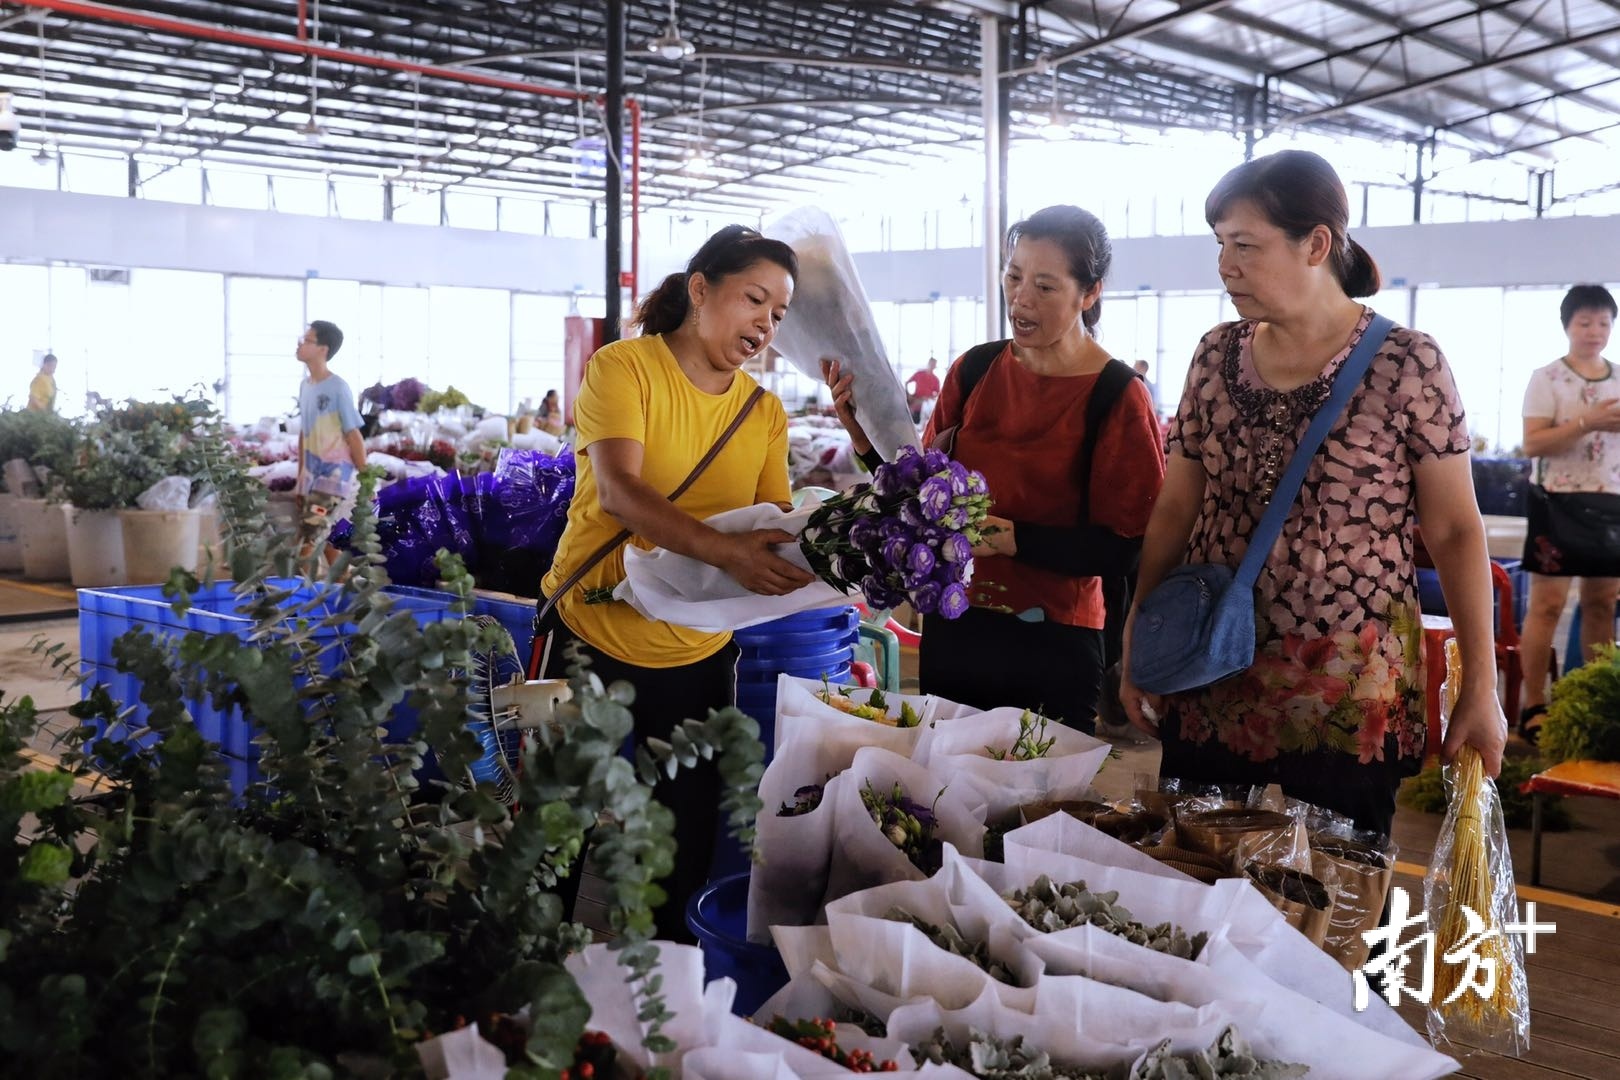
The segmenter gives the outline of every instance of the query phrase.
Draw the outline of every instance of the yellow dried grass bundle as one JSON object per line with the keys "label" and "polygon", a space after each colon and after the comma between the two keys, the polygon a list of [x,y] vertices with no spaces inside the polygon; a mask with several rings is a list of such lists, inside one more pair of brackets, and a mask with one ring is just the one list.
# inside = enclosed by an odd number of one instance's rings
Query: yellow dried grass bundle
{"label": "yellow dried grass bundle", "polygon": [[[1510,853],[1495,785],[1485,776],[1482,759],[1473,747],[1464,746],[1453,765],[1450,805],[1425,885],[1429,925],[1434,934],[1435,981],[1429,1008],[1430,1037],[1471,1043],[1516,1054],[1527,1050],[1530,1012],[1522,943],[1504,930],[1518,916]],[[1461,663],[1456,640],[1447,642],[1447,691],[1444,703],[1447,716],[1461,677]],[[1469,951],[1479,960],[1472,980],[1469,965],[1445,960]],[[1495,972],[1487,993],[1478,985],[1480,970]]]}

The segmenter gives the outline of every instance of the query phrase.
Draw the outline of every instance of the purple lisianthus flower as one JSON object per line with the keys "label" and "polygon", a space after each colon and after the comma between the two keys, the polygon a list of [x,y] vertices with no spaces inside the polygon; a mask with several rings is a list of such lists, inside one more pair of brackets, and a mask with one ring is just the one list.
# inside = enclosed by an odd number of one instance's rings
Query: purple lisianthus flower
{"label": "purple lisianthus flower", "polygon": [[897,466],[887,463],[878,467],[874,474],[871,486],[871,491],[880,497],[889,497],[900,493],[904,489]]}
{"label": "purple lisianthus flower", "polygon": [[913,532],[902,522],[894,518],[886,517],[879,522],[878,529],[879,536],[885,541],[896,537],[909,538]]}
{"label": "purple lisianthus flower", "polygon": [[850,555],[838,555],[833,557],[831,565],[832,571],[835,576],[844,581],[855,581],[860,579],[865,568],[864,560]]}
{"label": "purple lisianthus flower", "polygon": [[967,589],[961,583],[954,583],[944,587],[938,600],[937,613],[945,619],[956,619],[965,613],[970,606]]}
{"label": "purple lisianthus flower", "polygon": [[939,520],[939,524],[944,528],[955,532],[966,528],[969,520],[969,514],[965,507],[956,506],[949,509]]}
{"label": "purple lisianthus flower", "polygon": [[974,470],[970,470],[967,478],[969,489],[971,495],[980,496],[988,494],[988,486],[982,474]]}
{"label": "purple lisianthus flower", "polygon": [[951,460],[943,451],[936,449],[930,449],[922,455],[922,465],[927,474],[932,475],[948,468]]}
{"label": "purple lisianthus flower", "polygon": [[883,541],[880,551],[881,560],[885,566],[897,569],[905,567],[911,546],[907,538],[903,536],[896,536]]}
{"label": "purple lisianthus flower", "polygon": [[952,503],[951,485],[948,477],[940,475],[930,477],[922,483],[918,491],[917,500],[929,521],[938,521],[951,509]]}
{"label": "purple lisianthus flower", "polygon": [[972,558],[972,546],[966,537],[960,533],[952,533],[939,546],[939,553],[946,564],[964,564]]}
{"label": "purple lisianthus flower", "polygon": [[897,477],[905,488],[909,489],[914,488],[919,484],[925,475],[920,457],[911,447],[903,451],[894,464]]}
{"label": "purple lisianthus flower", "polygon": [[902,522],[915,528],[920,528],[932,522],[917,499],[908,499],[900,507],[899,515]]}
{"label": "purple lisianthus flower", "polygon": [[953,497],[964,498],[971,494],[969,482],[969,470],[958,462],[952,461],[948,467],[947,476]]}
{"label": "purple lisianthus flower", "polygon": [[910,603],[920,613],[926,615],[935,614],[939,609],[939,605],[943,597],[944,591],[938,584],[930,581],[916,588],[910,592]]}
{"label": "purple lisianthus flower", "polygon": [[911,573],[921,575],[927,575],[933,570],[937,561],[934,551],[927,545],[922,543],[916,543],[911,546],[906,556],[906,566]]}
{"label": "purple lisianthus flower", "polygon": [[850,525],[847,534],[850,543],[863,550],[873,550],[883,541],[876,523],[871,517],[857,517]]}

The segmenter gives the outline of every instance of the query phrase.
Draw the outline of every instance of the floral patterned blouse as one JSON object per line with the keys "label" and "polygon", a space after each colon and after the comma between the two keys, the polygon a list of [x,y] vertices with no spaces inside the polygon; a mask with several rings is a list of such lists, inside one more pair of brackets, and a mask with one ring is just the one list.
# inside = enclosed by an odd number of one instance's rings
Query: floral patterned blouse
{"label": "floral patterned blouse", "polygon": [[[1610,363],[1603,379],[1588,379],[1576,372],[1562,358],[1534,371],[1527,386],[1523,408],[1523,417],[1551,420],[1555,425],[1566,423],[1598,402],[1620,398],[1620,372]],[[1551,492],[1620,492],[1620,435],[1606,432],[1591,432],[1584,435],[1564,452],[1542,456],[1538,461],[1537,480]]]}
{"label": "floral patterned blouse", "polygon": [[[1326,752],[1356,755],[1361,763],[1420,764],[1426,727],[1421,629],[1411,532],[1415,511],[1414,466],[1467,451],[1470,443],[1452,373],[1434,340],[1421,332],[1399,327],[1390,333],[1308,471],[1298,498],[1257,582],[1257,661],[1245,674],[1175,698],[1182,740],[1202,744],[1212,740],[1243,759],[1264,763],[1280,756]],[[1342,364],[1374,315],[1368,308],[1345,347],[1313,382],[1283,393],[1263,384],[1251,360],[1252,322],[1220,324],[1199,342],[1166,450],[1203,464],[1208,481],[1190,543],[1186,561],[1238,566],[1266,505],[1263,482],[1270,447],[1284,468]]]}

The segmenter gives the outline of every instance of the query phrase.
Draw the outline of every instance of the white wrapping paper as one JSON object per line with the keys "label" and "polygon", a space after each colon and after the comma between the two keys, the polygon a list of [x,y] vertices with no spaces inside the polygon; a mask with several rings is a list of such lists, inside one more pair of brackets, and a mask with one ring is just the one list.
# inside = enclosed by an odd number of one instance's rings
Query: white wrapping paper
{"label": "white wrapping paper", "polygon": [[1354,1010],[1353,983],[1342,967],[1287,924],[1280,913],[1243,879],[1233,879],[1205,886],[1065,814],[1055,814],[1005,836],[1008,872],[1048,872],[1053,878],[1082,879],[1094,887],[1120,890],[1122,901],[1143,919],[1176,921],[1168,912],[1185,911],[1190,922],[1224,917],[1229,941],[1277,984],[1357,1024],[1412,1048],[1428,1045],[1381,997],[1373,995],[1367,1010]]}
{"label": "white wrapping paper", "polygon": [[799,270],[792,304],[772,344],[811,380],[821,382],[820,360],[824,357],[840,359],[842,370],[854,376],[853,390],[862,427],[880,455],[891,461],[902,446],[918,444],[918,432],[911,420],[905,392],[885,352],[884,346],[854,263],[832,218],[817,208],[801,208],[768,225],[765,234],[791,244],[798,258]]}
{"label": "white wrapping paper", "polygon": [[[830,780],[852,765],[857,750],[873,744],[907,755],[924,730],[922,725],[911,729],[894,728],[842,712],[824,703],[815,694],[823,688],[820,683],[781,674],[778,681],[776,751],[759,785],[763,809],[756,823],[757,847],[763,858],[752,866],[748,902],[748,938],[757,942],[769,942],[771,925],[801,925],[815,920],[826,889],[835,833],[834,784],[843,785],[843,780]],[[777,812],[799,788],[817,783],[828,784],[820,807],[808,814],[782,818]],[[902,699],[912,705],[925,723],[933,708],[932,699],[889,695],[890,708],[897,713]],[[871,691],[854,690],[851,699],[864,703]]]}
{"label": "white wrapping paper", "polygon": [[482,1037],[477,1026],[471,1024],[465,1027],[416,1044],[416,1051],[427,1080],[503,1080],[507,1070],[505,1053]]}
{"label": "white wrapping paper", "polygon": [[657,973],[662,979],[662,997],[673,1016],[663,1024],[662,1031],[678,1048],[667,1054],[653,1055],[641,1045],[649,1026],[637,1019],[639,1005],[634,986],[626,982],[628,973],[606,944],[595,944],[567,958],[566,965],[593,1010],[588,1027],[607,1034],[619,1049],[644,1070],[662,1065],[677,1069],[682,1055],[688,1050],[708,1043],[712,1025],[706,1025],[706,1013],[716,1009],[729,1010],[731,995],[712,993],[705,997],[703,956],[698,947],[658,942],[660,955]]}
{"label": "white wrapping paper", "polygon": [[[1156,1018],[1171,1025],[1159,1031],[1126,1037],[1118,1033],[1124,1030],[1107,1022],[1122,1010],[1138,1007],[1142,1003],[1134,994],[1101,984],[1075,981],[1076,992],[1062,1002],[1083,1012],[1026,1014],[1007,1007],[987,992],[963,1008],[949,1011],[934,1001],[912,1002],[898,1007],[889,1018],[889,1033],[916,1046],[942,1027],[953,1042],[964,1045],[974,1030],[1005,1040],[1022,1035],[1028,1045],[1048,1053],[1058,1063],[1094,1069],[1113,1068],[1130,1063],[1167,1037],[1176,1052],[1207,1048],[1233,1020],[1230,1013],[1221,1009],[1194,1010],[1176,1007],[1156,1009]],[[955,1067],[934,1066],[941,1071],[930,1075],[926,1066],[918,1075],[969,1076]]]}
{"label": "white wrapping paper", "polygon": [[[853,750],[863,746],[877,746],[916,760],[919,742],[924,739],[937,715],[940,699],[930,697],[885,693],[890,715],[898,716],[902,702],[909,704],[918,714],[921,723],[911,728],[893,727],[847,713],[822,701],[817,695],[824,688],[821,681],[781,674],[777,677],[777,759],[783,756],[784,738],[781,726],[790,719],[813,722],[808,726],[802,723],[798,726],[809,742],[834,741],[850,750],[850,756],[841,767],[846,767],[853,759]],[[845,696],[862,705],[870,699],[871,690],[854,688]]]}
{"label": "white wrapping paper", "polygon": [[[946,1008],[964,1008],[989,986],[1003,1003],[1026,1012],[1033,1008],[1036,984],[1043,970],[1039,960],[1020,942],[1034,933],[998,897],[947,852],[945,868],[928,880],[890,883],[848,896],[827,905],[827,922],[838,970],[852,979],[898,998],[931,997]],[[986,944],[990,955],[1010,969],[1012,982],[999,982],[970,960],[941,949],[912,924],[884,918],[893,907],[939,927],[954,926],[967,939]]]}
{"label": "white wrapping paper", "polygon": [[[625,580],[615,588],[614,599],[625,602],[647,618],[704,631],[719,632],[737,630],[804,611],[836,605],[847,601],[847,594],[819,580],[780,597],[752,593],[723,570],[693,558],[659,548],[647,552],[630,545],[625,548]],[[781,529],[797,536],[818,504],[814,499],[788,513],[771,504],[756,504],[710,517],[704,522],[721,532],[738,533],[761,529]],[[775,549],[784,559],[808,571],[810,567],[797,543],[778,545]]]}
{"label": "white wrapping paper", "polygon": [[1015,849],[1037,852],[1047,851],[1076,856],[1098,863],[1110,865],[1176,881],[1193,882],[1191,878],[1165,865],[1149,855],[1062,812],[1057,812],[1008,833],[1004,836],[1004,849],[1009,859]]}
{"label": "white wrapping paper", "polygon": [[834,808],[835,837],[825,900],[830,901],[865,888],[889,882],[921,880],[926,875],[880,831],[862,802],[861,791],[868,782],[880,794],[888,794],[897,782],[913,802],[933,807],[936,823],[933,836],[972,857],[983,857],[985,807],[973,791],[958,792],[944,788],[924,767],[880,747],[866,747],[859,750],[831,796]]}
{"label": "white wrapping paper", "polygon": [[[682,1064],[682,1074],[685,1080],[755,1080],[760,1077],[775,1080],[820,1080],[851,1075],[848,1069],[810,1050],[743,1019],[729,1016],[721,1019],[715,1038],[710,1045],[687,1055]],[[895,1072],[914,1072],[915,1066],[906,1046],[897,1040],[870,1036],[853,1025],[839,1024],[835,1028],[836,1043],[845,1051],[863,1050],[871,1053],[877,1061],[892,1060],[897,1065]],[[767,1024],[770,1018],[762,1016],[762,1021]]]}
{"label": "white wrapping paper", "polygon": [[1034,802],[1078,799],[1084,795],[1111,752],[1111,745],[1062,724],[1050,721],[1041,737],[1055,742],[1046,755],[1029,761],[995,760],[989,751],[1010,752],[1018,737],[1023,709],[1001,708],[974,715],[961,717],[930,728],[913,756],[926,764],[933,773],[948,784],[970,784],[987,804],[987,820],[996,821],[1020,807]]}

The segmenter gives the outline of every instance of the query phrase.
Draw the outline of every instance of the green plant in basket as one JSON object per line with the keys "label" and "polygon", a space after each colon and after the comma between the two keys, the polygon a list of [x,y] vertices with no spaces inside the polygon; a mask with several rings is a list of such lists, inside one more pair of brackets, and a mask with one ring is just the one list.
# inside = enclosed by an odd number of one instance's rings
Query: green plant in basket
{"label": "green plant in basket", "polygon": [[152,483],[161,478],[161,465],[147,456],[130,433],[109,430],[97,424],[89,424],[82,432],[69,465],[56,474],[52,494],[80,510],[93,511],[114,510],[134,506],[136,497]]}
{"label": "green plant in basket", "polygon": [[75,426],[72,422],[54,413],[25,410],[0,411],[0,464],[19,458],[47,474],[59,473],[71,462],[76,436]]}
{"label": "green plant in basket", "polygon": [[[508,774],[512,803],[469,771],[485,750],[467,723],[493,719],[469,685],[491,651],[510,641],[499,628],[465,617],[422,624],[388,596],[365,477],[355,516],[353,550],[324,576],[277,577],[294,563],[289,544],[266,539],[263,487],[228,469],[219,475],[219,502],[240,613],[252,618],[252,632],[160,639],[134,631],[112,645],[118,669],[138,677],[156,748],[141,750],[118,738],[123,708],[100,688],[70,711],[83,722],[55,769],[39,769],[21,754],[42,723],[28,698],[0,703],[0,1052],[9,1074],[32,1077],[418,1076],[415,1044],[465,1017],[530,1016],[526,1039],[509,1052],[509,1077],[558,1077],[571,1060],[590,1011],[563,963],[591,934],[564,921],[556,889],[595,826],[594,859],[607,884],[610,927],[655,1049],[668,1049],[650,914],[674,858],[673,815],[651,797],[656,775],[714,757],[727,791],[722,804],[737,834],[750,841],[763,753],[755,722],[733,709],[688,722],[667,742],[643,747],[634,765],[618,754],[631,725],[632,688],[604,685],[580,662],[572,669],[573,700],[529,737]],[[191,700],[252,720],[262,780],[233,795],[224,762],[191,722]],[[441,552],[442,577],[458,614],[471,608],[472,579],[456,559]],[[417,709],[416,732],[393,742],[384,727],[402,702]],[[117,785],[91,800],[73,798],[73,784],[102,769]],[[203,583],[176,570],[167,593],[182,612]],[[417,770],[431,751],[444,779],[421,782]],[[58,646],[49,653],[61,667],[76,663]],[[343,634],[340,656],[330,652],[333,631]]]}
{"label": "green plant in basket", "polygon": [[1572,760],[1620,761],[1620,652],[1613,644],[1598,647],[1594,658],[1553,683],[1549,712],[1542,725],[1538,747],[1549,762]]}

